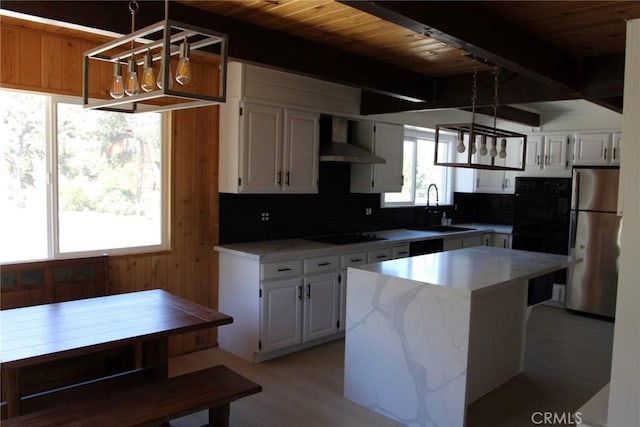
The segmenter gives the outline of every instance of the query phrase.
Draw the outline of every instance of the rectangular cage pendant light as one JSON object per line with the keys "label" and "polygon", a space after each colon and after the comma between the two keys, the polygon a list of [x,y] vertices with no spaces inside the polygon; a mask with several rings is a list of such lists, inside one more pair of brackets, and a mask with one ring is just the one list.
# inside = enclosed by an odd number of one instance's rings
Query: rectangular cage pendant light
{"label": "rectangular cage pendant light", "polygon": [[[512,170],[523,171],[525,167],[525,159],[527,135],[493,127],[485,126],[473,122],[458,124],[444,124],[436,126],[435,141],[435,165],[455,167],[463,167],[476,169],[499,170]],[[439,144],[440,141],[451,141],[451,134],[456,140],[456,150],[444,149],[449,144]]]}
{"label": "rectangular cage pendant light", "polygon": [[87,51],[83,55],[83,96],[85,108],[132,113],[175,110],[220,104],[226,101],[227,56],[228,42],[227,35],[207,29],[167,19],[156,24],[146,27]]}

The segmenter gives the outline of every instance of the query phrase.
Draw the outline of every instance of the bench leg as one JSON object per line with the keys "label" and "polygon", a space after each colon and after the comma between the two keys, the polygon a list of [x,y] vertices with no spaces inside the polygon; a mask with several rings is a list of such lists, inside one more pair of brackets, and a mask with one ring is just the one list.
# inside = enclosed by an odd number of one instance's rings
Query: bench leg
{"label": "bench leg", "polygon": [[209,427],[229,427],[230,404],[228,403],[209,409]]}

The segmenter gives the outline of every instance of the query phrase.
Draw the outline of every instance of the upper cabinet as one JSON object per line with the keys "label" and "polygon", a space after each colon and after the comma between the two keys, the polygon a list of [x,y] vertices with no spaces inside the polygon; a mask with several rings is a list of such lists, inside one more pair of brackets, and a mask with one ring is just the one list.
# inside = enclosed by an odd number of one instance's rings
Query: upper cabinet
{"label": "upper cabinet", "polygon": [[[515,189],[515,178],[518,171],[475,169],[475,179],[474,192],[500,193],[513,193]],[[498,166],[521,167],[522,159],[522,144],[517,144],[510,147],[506,152],[506,158],[495,157],[494,164]],[[481,157],[477,151],[475,154],[476,162],[489,165],[491,161],[491,156],[487,155]]]}
{"label": "upper cabinet", "polygon": [[573,161],[574,165],[606,165],[619,164],[620,160],[621,136],[619,133],[584,133],[575,135],[575,143],[573,157]]}
{"label": "upper cabinet", "polygon": [[404,129],[402,125],[378,122],[364,121],[358,121],[353,123],[352,132],[352,143],[385,159],[386,163],[372,164],[351,164],[351,192],[358,193],[371,193],[398,192],[402,191],[403,178],[402,174],[403,164],[403,151]]}
{"label": "upper cabinet", "polygon": [[568,134],[550,134],[548,135],[536,135],[528,137],[527,141],[526,158],[526,173],[534,173],[542,171],[550,171],[556,173],[570,170],[568,153],[569,151],[570,139]]}
{"label": "upper cabinet", "polygon": [[229,101],[220,107],[220,177],[219,188],[220,192],[241,193],[278,193],[282,192],[301,193],[316,193],[318,177],[319,113],[294,110],[271,105],[242,102],[236,99]]}

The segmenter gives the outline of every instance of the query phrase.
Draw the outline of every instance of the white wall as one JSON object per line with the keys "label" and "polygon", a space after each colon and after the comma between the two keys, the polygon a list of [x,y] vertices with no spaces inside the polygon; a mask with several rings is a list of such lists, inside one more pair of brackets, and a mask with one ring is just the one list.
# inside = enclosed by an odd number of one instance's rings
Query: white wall
{"label": "white wall", "polygon": [[623,126],[624,143],[621,169],[622,185],[621,189],[623,218],[621,237],[621,250],[616,317],[608,415],[608,427],[621,427],[640,426],[640,240],[640,191],[637,186],[640,181],[640,106],[640,19],[627,22],[627,34]]}

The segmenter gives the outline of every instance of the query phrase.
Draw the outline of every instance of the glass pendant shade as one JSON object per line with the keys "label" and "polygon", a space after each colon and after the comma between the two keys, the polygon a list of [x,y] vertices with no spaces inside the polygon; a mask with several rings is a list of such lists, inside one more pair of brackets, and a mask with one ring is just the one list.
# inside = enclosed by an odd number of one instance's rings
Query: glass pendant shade
{"label": "glass pendant shade", "polygon": [[150,92],[156,89],[156,82],[154,72],[152,65],[152,60],[151,56],[148,51],[144,58],[144,64],[142,76],[141,81],[141,88],[146,92]]}
{"label": "glass pendant shade", "polygon": [[176,73],[176,80],[179,84],[184,85],[188,84],[191,80],[191,69],[189,56],[190,54],[190,49],[189,45],[186,41],[180,45],[180,58],[177,66]]}
{"label": "glass pendant shade", "polygon": [[123,97],[125,92],[124,84],[122,76],[122,65],[117,61],[114,65],[114,74],[110,89],[110,93],[111,97],[115,99],[119,99]]}
{"label": "glass pendant shade", "polygon": [[129,70],[125,87],[125,93],[130,96],[136,95],[140,92],[140,88],[137,76],[137,64],[133,58],[129,60],[128,67]]}

